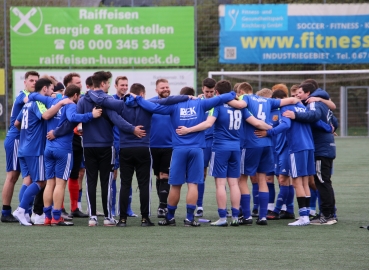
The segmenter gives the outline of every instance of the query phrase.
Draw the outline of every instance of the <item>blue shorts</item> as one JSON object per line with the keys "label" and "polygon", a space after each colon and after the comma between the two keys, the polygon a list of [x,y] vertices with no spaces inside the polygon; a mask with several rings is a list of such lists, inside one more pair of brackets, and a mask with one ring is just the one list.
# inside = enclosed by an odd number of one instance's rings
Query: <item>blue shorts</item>
{"label": "blue shorts", "polygon": [[203,149],[204,159],[204,168],[206,168],[210,165],[209,164],[211,157],[212,151],[211,147],[207,147]]}
{"label": "blue shorts", "polygon": [[278,159],[277,170],[279,176],[279,174],[283,175],[288,176],[290,175],[290,161],[289,156],[288,149],[284,151],[279,155]]}
{"label": "blue shorts", "polygon": [[6,154],[6,170],[7,172],[14,171],[21,171],[18,156],[19,140],[14,137],[6,136],[5,140],[4,141],[4,146]]}
{"label": "blue shorts", "polygon": [[274,168],[274,164],[273,151],[271,145],[266,147],[252,148],[246,148],[242,149],[241,160],[241,174],[250,176],[254,176],[257,172],[260,173],[265,173],[272,172]]}
{"label": "blue shorts", "polygon": [[45,163],[46,179],[50,179],[57,178],[65,180],[68,180],[73,164],[73,156],[72,151],[56,148],[46,148],[44,153]]}
{"label": "blue shorts", "polygon": [[276,152],[274,150],[273,155],[273,162],[274,160],[273,168],[274,166],[273,170],[265,174],[268,176],[271,176],[278,175],[278,156]]}
{"label": "blue shorts", "polygon": [[169,175],[169,185],[181,185],[185,183],[190,183],[199,184],[203,183],[204,179],[203,172],[204,172],[203,163],[203,150],[200,148],[181,148],[177,149],[173,149]]}
{"label": "blue shorts", "polygon": [[236,178],[240,177],[240,151],[232,151],[224,150],[222,151],[213,151],[211,157],[209,168],[209,175],[219,178],[224,178],[228,177],[232,178]]}
{"label": "blue shorts", "polygon": [[43,155],[42,155],[38,156],[24,157],[19,157],[21,171],[23,179],[24,178],[30,175],[32,182],[44,181],[45,179],[44,157]]}
{"label": "blue shorts", "polygon": [[315,175],[316,172],[315,167],[314,150],[305,150],[294,153],[291,153],[290,155],[291,177],[294,178],[312,175]]}

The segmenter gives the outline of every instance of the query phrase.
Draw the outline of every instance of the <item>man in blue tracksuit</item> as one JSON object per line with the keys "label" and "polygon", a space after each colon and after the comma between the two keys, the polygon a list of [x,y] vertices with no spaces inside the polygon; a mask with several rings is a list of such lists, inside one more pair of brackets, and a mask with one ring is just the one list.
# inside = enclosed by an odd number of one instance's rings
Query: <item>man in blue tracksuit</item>
{"label": "man in blue tracksuit", "polygon": [[[83,142],[86,172],[87,198],[87,202],[89,205],[89,216],[90,214],[89,226],[97,226],[96,207],[96,190],[98,175],[100,171],[100,180],[102,196],[102,201],[105,219],[104,220],[104,226],[115,226],[116,223],[111,214],[111,194],[110,190],[111,182],[113,177],[114,161],[115,154],[113,144],[114,140],[113,131],[113,126],[115,125],[124,130],[133,134],[136,128],[132,125],[128,123],[118,115],[115,111],[109,110],[103,110],[102,116],[84,124],[83,127],[84,133]],[[93,74],[92,78],[94,89],[90,91],[80,99],[77,105],[77,113],[83,113],[90,112],[95,107],[95,103],[90,99],[89,92],[98,93],[107,93],[110,86],[111,73],[100,71]]]}
{"label": "man in blue tracksuit", "polygon": [[[335,207],[335,198],[332,186],[331,176],[333,161],[336,156],[336,147],[333,133],[328,133],[320,128],[312,125],[312,130],[315,150],[314,152],[316,169],[316,173],[314,177],[314,181],[321,197],[321,204],[320,208],[322,213],[317,219],[311,221],[311,224],[318,225],[331,225],[337,223],[334,217]],[[332,117],[332,113],[324,103],[320,102],[313,102],[309,104],[308,103],[306,112],[296,112],[294,113],[288,112],[283,115],[299,121],[313,123],[319,120],[331,125]],[[320,88],[316,89],[314,85],[310,83],[304,83],[298,88],[297,96],[303,101],[307,100],[310,97],[320,97],[324,99],[329,99],[328,93]]]}
{"label": "man in blue tracksuit", "polygon": [[[127,209],[129,200],[129,193],[132,183],[132,177],[135,170],[140,192],[140,200],[142,220],[140,225],[145,227],[154,225],[149,218],[150,212],[151,167],[150,138],[151,125],[152,117],[152,113],[146,110],[142,109],[130,95],[125,96],[125,102],[117,100],[106,94],[97,92],[92,92],[87,95],[96,103],[106,108],[113,109],[128,122],[136,126],[144,129],[145,133],[137,138],[134,134],[120,129],[120,155],[119,153],[120,165],[121,186],[120,195],[120,219],[117,225],[119,227],[126,227],[127,216],[127,212],[122,209]],[[159,99],[154,101],[163,104],[172,104],[188,100],[188,96],[175,96],[164,99]],[[134,83],[130,89],[130,93],[145,97],[145,88],[142,84]]]}

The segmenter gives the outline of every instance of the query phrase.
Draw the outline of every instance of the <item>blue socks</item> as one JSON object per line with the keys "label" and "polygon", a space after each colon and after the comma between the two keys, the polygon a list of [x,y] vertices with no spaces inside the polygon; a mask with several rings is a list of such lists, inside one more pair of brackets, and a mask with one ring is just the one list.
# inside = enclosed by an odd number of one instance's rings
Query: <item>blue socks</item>
{"label": "blue socks", "polygon": [[254,203],[253,207],[253,210],[259,208],[259,187],[258,183],[253,183],[252,186],[253,205]]}
{"label": "blue socks", "polygon": [[61,216],[61,209],[53,209],[52,212],[53,216],[55,220],[59,220]]}
{"label": "blue socks", "polygon": [[52,212],[51,214],[52,210],[52,206],[48,206],[50,207],[44,207],[43,210],[44,214],[45,212],[45,217],[50,218],[48,219],[52,219]]}
{"label": "blue socks", "polygon": [[23,184],[20,189],[19,193],[18,197],[19,195],[19,202],[21,202],[23,197],[23,195],[28,186]]}
{"label": "blue socks", "polygon": [[259,202],[260,208],[259,215],[259,219],[266,218],[267,213],[267,209],[269,197],[269,192],[259,192]]}
{"label": "blue socks", "polygon": [[219,209],[218,207],[218,214],[221,219],[226,219],[227,211],[227,209]]}
{"label": "blue socks", "polygon": [[241,194],[241,203],[240,203],[243,215],[245,219],[247,219],[251,216],[250,205],[250,194]]}
{"label": "blue socks", "polygon": [[289,187],[288,185],[289,191],[286,202],[287,209],[286,211],[290,213],[294,213],[294,199],[295,191],[293,185],[290,185]]}
{"label": "blue socks", "polygon": [[198,196],[197,205],[198,207],[202,207],[203,205],[203,201],[205,186],[205,182],[201,184],[198,184]]}
{"label": "blue socks", "polygon": [[275,187],[274,183],[271,183],[267,182],[267,184],[269,191],[269,199],[268,203],[273,204],[274,204],[275,198]]}
{"label": "blue socks", "polygon": [[187,208],[187,212],[186,219],[190,220],[191,221],[195,220],[194,219],[194,212],[196,208],[196,205],[187,204],[186,207]]}
{"label": "blue socks", "polygon": [[287,186],[280,186],[280,190],[276,201],[275,207],[273,211],[276,213],[280,213],[282,206],[286,201],[289,193],[289,187]]}
{"label": "blue socks", "polygon": [[20,202],[20,207],[26,210],[28,209],[30,205],[32,205],[33,202],[35,197],[38,193],[40,190],[40,188],[38,184],[36,183],[32,183],[24,192],[21,203]]}
{"label": "blue socks", "polygon": [[232,218],[234,219],[238,219],[239,211],[240,213],[239,209],[233,208],[232,206],[231,210],[232,214]]}
{"label": "blue socks", "polygon": [[168,204],[167,205],[168,210],[167,214],[166,219],[170,220],[170,219],[174,218],[175,212],[177,208],[177,206],[172,206]]}

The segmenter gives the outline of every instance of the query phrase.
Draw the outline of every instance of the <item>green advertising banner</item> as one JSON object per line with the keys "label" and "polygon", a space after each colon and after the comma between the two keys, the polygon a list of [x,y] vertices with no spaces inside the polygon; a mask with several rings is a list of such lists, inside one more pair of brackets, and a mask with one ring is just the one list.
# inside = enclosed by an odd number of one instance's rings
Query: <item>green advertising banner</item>
{"label": "green advertising banner", "polygon": [[77,67],[96,66],[135,66],[139,67],[148,66],[194,66],[195,55],[194,48],[194,7],[147,7],[125,8],[74,8],[10,7],[11,44],[11,66],[32,66],[36,67],[51,66],[72,66]]}

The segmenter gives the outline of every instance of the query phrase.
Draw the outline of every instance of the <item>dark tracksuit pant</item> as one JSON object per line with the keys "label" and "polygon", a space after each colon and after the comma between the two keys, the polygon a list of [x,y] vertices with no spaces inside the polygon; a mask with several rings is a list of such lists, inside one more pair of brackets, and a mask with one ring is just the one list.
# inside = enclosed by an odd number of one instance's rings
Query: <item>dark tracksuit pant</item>
{"label": "dark tracksuit pant", "polygon": [[331,178],[333,162],[333,159],[325,157],[315,157],[316,171],[314,178],[315,184],[320,194],[321,202],[320,209],[324,216],[327,217],[334,214],[335,204],[335,198]]}
{"label": "dark tracksuit pant", "polygon": [[120,200],[120,219],[127,219],[127,209],[129,201],[130,191],[132,184],[132,179],[134,171],[136,171],[136,175],[140,192],[140,206],[141,214],[143,218],[147,218],[150,213],[150,201],[151,179],[151,156],[149,147],[133,147],[129,148],[121,148],[119,157],[120,159],[120,173],[121,179]]}
{"label": "dark tracksuit pant", "polygon": [[84,147],[85,166],[86,170],[87,202],[89,206],[89,216],[96,216],[96,190],[97,186],[98,176],[100,176],[100,180],[102,201],[103,209],[105,217],[112,218],[111,211],[111,194],[110,190],[111,182],[113,178],[113,172],[115,160],[115,150],[113,146],[109,147]]}

